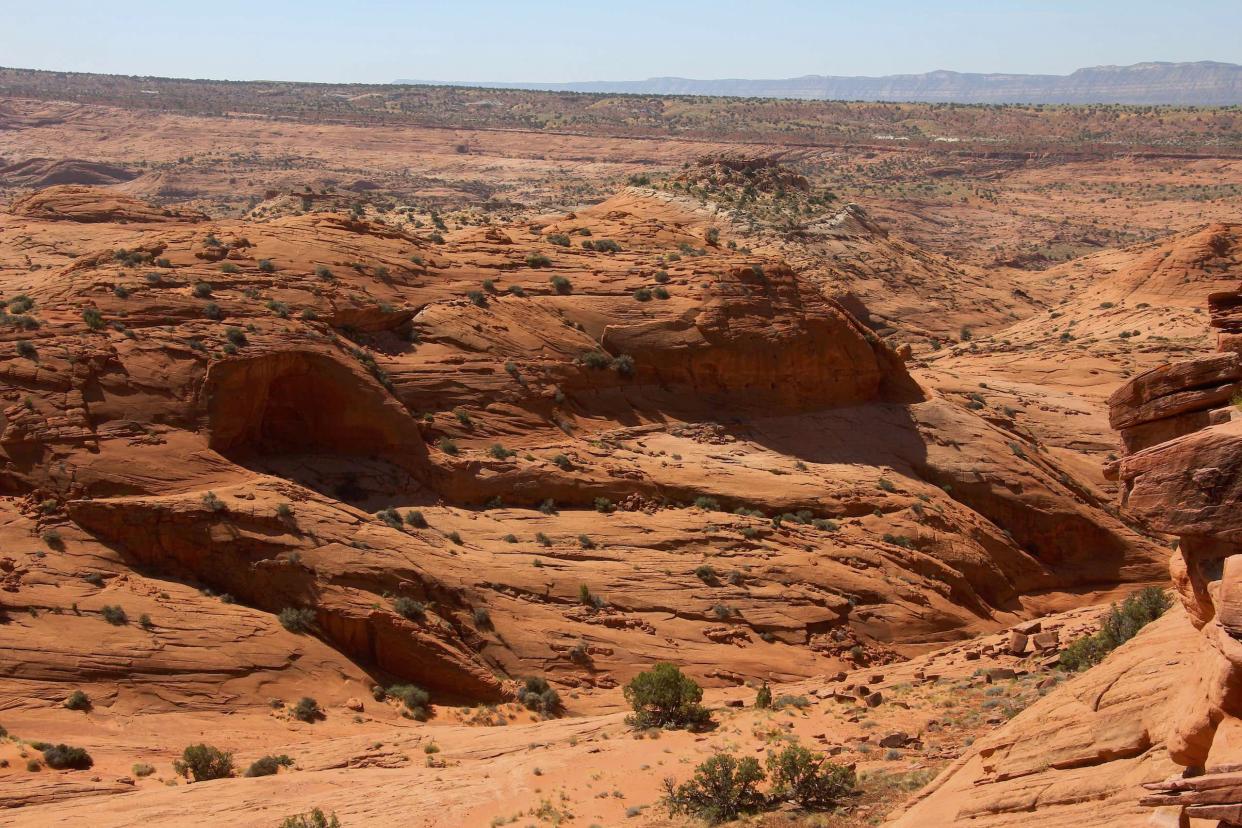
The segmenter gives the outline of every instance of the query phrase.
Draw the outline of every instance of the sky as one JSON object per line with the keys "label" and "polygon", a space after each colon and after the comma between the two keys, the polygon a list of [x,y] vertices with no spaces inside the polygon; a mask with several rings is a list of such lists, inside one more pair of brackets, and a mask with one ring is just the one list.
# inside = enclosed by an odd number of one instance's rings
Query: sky
{"label": "sky", "polygon": [[697,78],[781,78],[808,74],[873,75],[948,70],[1063,74],[1085,66],[1142,62],[1212,60],[1242,64],[1242,0],[1044,0],[818,0],[639,0],[396,2],[389,0],[249,0],[159,0],[0,0],[0,66],[90,72],[218,79],[385,83],[399,78],[448,81],[555,82],[640,79],[667,75]]}

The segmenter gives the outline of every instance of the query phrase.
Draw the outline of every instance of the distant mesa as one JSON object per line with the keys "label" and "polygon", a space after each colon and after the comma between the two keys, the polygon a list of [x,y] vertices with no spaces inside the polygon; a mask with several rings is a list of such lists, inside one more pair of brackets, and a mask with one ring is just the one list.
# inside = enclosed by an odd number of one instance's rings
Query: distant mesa
{"label": "distant mesa", "polygon": [[705,80],[663,76],[635,81],[603,81],[568,83],[534,83],[452,82],[397,80],[397,84],[428,84],[591,93],[685,95],[784,98],[812,100],[844,100],[954,103],[1200,105],[1242,105],[1242,65],[1209,61],[1192,62],[1147,62],[1124,66],[1100,66],[1079,69],[1068,75],[965,73],[941,70],[924,73],[873,77],[809,75],[785,79],[727,79]]}

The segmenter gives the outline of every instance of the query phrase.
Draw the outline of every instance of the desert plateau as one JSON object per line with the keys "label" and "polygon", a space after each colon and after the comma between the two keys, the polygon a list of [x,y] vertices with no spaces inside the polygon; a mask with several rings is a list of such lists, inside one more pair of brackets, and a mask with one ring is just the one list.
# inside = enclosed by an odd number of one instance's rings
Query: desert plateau
{"label": "desert plateau", "polygon": [[633,89],[203,80],[0,68],[0,826],[220,826],[243,828],[614,828],[865,828],[1225,828],[1242,825],[1242,107],[1224,104],[1238,67],[1201,63],[1069,75],[1068,102],[991,100],[1039,82],[990,78],[978,104],[935,100],[966,80],[918,76],[920,101],[682,94],[658,78]]}

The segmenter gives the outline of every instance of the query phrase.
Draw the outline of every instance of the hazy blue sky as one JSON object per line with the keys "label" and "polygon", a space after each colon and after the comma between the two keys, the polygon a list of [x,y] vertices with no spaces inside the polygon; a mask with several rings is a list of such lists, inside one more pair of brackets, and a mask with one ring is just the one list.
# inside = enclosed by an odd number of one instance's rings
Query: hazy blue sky
{"label": "hazy blue sky", "polygon": [[0,0],[0,66],[205,78],[385,82],[401,77],[438,80],[559,81],[640,79],[653,76],[774,78],[810,74],[884,74],[932,70],[1064,73],[1083,66],[1158,60],[1215,60],[1242,63],[1242,0],[1046,0],[883,0],[769,0],[762,2],[671,0],[444,2],[201,0],[128,1],[124,0]]}

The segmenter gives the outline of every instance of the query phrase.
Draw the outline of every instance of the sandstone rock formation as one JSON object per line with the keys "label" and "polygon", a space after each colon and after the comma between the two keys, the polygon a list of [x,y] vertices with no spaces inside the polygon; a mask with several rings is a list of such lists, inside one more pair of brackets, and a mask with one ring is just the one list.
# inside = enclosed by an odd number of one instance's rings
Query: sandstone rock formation
{"label": "sandstone rock formation", "polygon": [[[0,600],[12,622],[0,628],[0,649],[21,667],[12,726],[45,721],[82,676],[63,662],[92,663],[88,688],[103,722],[125,709],[210,710],[224,692],[231,708],[263,713],[272,700],[308,694],[335,711],[395,682],[426,687],[436,705],[503,703],[523,675],[546,675],[576,707],[601,703],[569,692],[612,689],[654,661],[671,658],[709,687],[801,679],[898,658],[1161,575],[1165,551],[1122,521],[1037,445],[917,384],[895,352],[812,280],[781,260],[732,247],[697,210],[634,190],[590,208],[521,225],[463,228],[437,239],[346,214],[312,213],[260,221],[219,221],[67,186],[25,197],[0,218],[0,233],[25,238],[33,268],[6,270],[0,473],[12,559]],[[355,715],[399,722],[399,710],[386,703]],[[890,696],[871,687],[864,702],[882,708]],[[213,630],[180,620],[210,614]]]}

